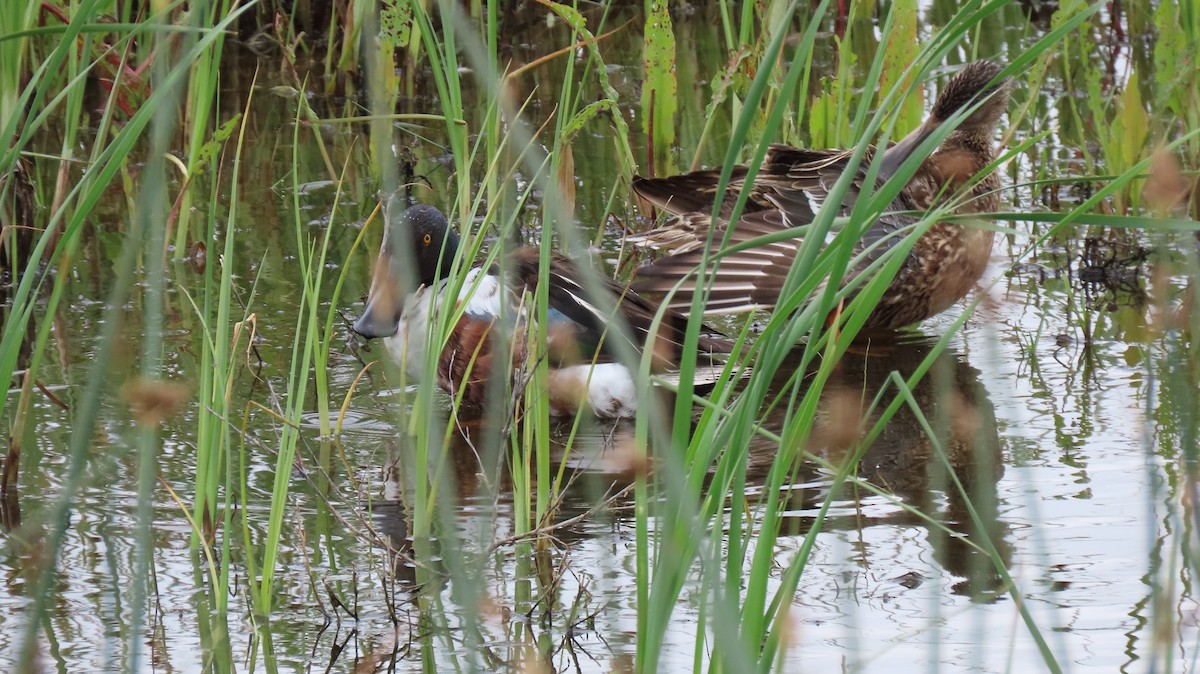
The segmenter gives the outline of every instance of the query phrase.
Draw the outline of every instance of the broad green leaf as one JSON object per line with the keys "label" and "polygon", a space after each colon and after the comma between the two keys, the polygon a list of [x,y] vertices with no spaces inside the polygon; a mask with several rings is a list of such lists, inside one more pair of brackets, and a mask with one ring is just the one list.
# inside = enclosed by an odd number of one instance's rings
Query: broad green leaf
{"label": "broad green leaf", "polygon": [[[912,75],[906,78],[903,74],[916,59],[919,51],[917,17],[918,19],[916,0],[894,0],[891,10],[894,14],[891,34],[885,46],[884,62],[878,94],[879,102],[895,86],[907,87],[911,84]],[[912,93],[905,97],[896,113],[896,124],[893,135],[898,137],[914,129],[921,123],[924,112],[923,103],[923,88],[917,87]]]}
{"label": "broad green leaf", "polygon": [[1160,101],[1159,106],[1168,108],[1177,115],[1183,115],[1182,105],[1185,101],[1184,91],[1180,88],[1189,73],[1182,63],[1186,58],[1184,52],[1186,46],[1185,33],[1179,30],[1180,16],[1176,3],[1171,0],[1164,0],[1154,12],[1154,17],[1158,36],[1153,49],[1156,88]]}
{"label": "broad green leaf", "polygon": [[675,37],[666,1],[660,0],[649,0],[646,9],[643,54],[644,81],[641,101],[643,124],[643,131],[647,134],[656,157],[665,158],[674,144],[675,136],[675,116],[677,104],[677,84],[675,68]]}
{"label": "broad green leaf", "polygon": [[1149,118],[1144,107],[1139,88],[1139,80],[1137,70],[1133,69],[1119,100],[1117,112],[1114,122],[1115,129],[1119,130],[1120,156],[1125,163],[1118,167],[1110,167],[1110,172],[1115,168],[1122,172],[1140,159],[1149,128]]}
{"label": "broad green leaf", "polygon": [[396,49],[408,46],[411,40],[413,19],[411,6],[406,0],[383,0],[380,10],[380,40],[381,46]]}

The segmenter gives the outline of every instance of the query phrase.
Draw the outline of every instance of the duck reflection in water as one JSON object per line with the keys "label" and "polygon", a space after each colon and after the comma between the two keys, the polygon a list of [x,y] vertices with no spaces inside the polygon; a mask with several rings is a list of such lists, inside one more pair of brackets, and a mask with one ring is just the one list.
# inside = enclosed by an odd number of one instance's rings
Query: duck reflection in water
{"label": "duck reflection in water", "polygon": [[[440,449],[431,452],[428,460],[429,472],[424,475],[415,470],[415,439],[404,434],[389,442],[383,474],[383,498],[373,506],[377,529],[386,537],[396,580],[410,590],[418,585],[413,561],[412,507],[418,481],[439,485],[439,491],[454,500],[451,510],[462,519],[456,522],[435,522],[431,546],[440,547],[437,530],[449,526],[488,547],[513,536],[513,486],[509,463],[510,444],[497,427],[481,419],[456,421],[443,454]],[[577,429],[573,419],[555,420],[550,432],[552,471],[564,469],[560,501],[556,504],[552,535],[559,545],[567,545],[595,533],[598,520],[613,517],[613,511],[629,504],[628,494],[634,477],[634,422],[630,420],[598,420],[589,415],[580,415]],[[443,551],[434,549],[434,556],[440,559]],[[474,553],[479,547],[472,543]]]}
{"label": "duck reflection in water", "polygon": [[[979,379],[979,371],[967,364],[961,356],[947,349],[935,357],[927,373],[910,389],[918,413],[903,398],[894,380],[910,380],[934,349],[934,340],[913,335],[898,341],[871,342],[853,347],[842,357],[825,386],[807,450],[837,466],[859,454],[857,476],[901,499],[916,512],[888,509],[884,515],[864,514],[863,501],[873,498],[871,493],[849,487],[839,501],[851,514],[826,520],[825,528],[846,530],[875,525],[911,524],[926,528],[933,555],[946,573],[961,579],[954,586],[955,592],[986,602],[1004,589],[987,549],[992,545],[1006,566],[1011,555],[1007,527],[997,516],[997,484],[1004,470],[994,409]],[[783,533],[789,535],[804,535],[829,491],[824,486],[816,489],[793,489],[789,494]],[[904,568],[881,572],[878,558],[870,564],[881,576],[911,587],[921,582],[922,576]],[[779,445],[763,443],[750,448],[750,460],[764,475]],[[828,484],[828,474],[812,462],[804,462],[794,484]],[[898,396],[902,401],[895,414],[873,434],[876,422]],[[875,410],[866,410],[882,390],[883,394]]]}
{"label": "duck reflection in water", "polygon": [[[858,457],[857,476],[897,497],[911,509],[888,508],[882,516],[872,493],[849,486],[836,499],[839,507],[825,519],[825,530],[849,530],[876,525],[915,525],[926,529],[934,558],[946,573],[959,579],[954,591],[986,602],[1004,589],[984,542],[989,540],[1005,564],[1009,563],[1008,527],[997,518],[997,483],[1004,471],[993,407],[979,379],[979,372],[950,350],[943,351],[911,391],[920,415],[905,403],[872,437],[872,431],[883,410],[898,397],[895,376],[908,381],[932,352],[933,340],[913,335],[901,341],[873,342],[857,346],[843,356],[826,385],[806,451],[836,466]],[[635,450],[633,422],[600,423],[590,418],[572,435],[572,422],[564,422],[553,433],[555,471],[563,461],[566,481],[556,520],[561,522],[588,512],[631,483],[636,475],[650,468]],[[448,448],[441,485],[457,492],[459,514],[495,518],[493,533],[497,540],[505,538],[512,493],[505,454],[496,448],[496,431],[478,423],[459,426]],[[783,505],[782,536],[806,535],[829,490],[829,473],[814,461],[802,461]],[[387,472],[386,498],[398,502],[413,492],[416,479],[435,480],[436,475],[416,476],[408,469],[410,452],[397,444]],[[763,485],[780,446],[758,439],[749,446],[747,485]],[[875,573],[910,587],[922,582],[923,574],[908,568],[886,569],[884,561],[864,557]],[[564,543],[597,534],[596,525],[585,520],[554,530],[554,536]],[[399,548],[409,548],[407,521],[382,522]],[[782,429],[785,419],[773,413],[761,422],[769,431]],[[385,519],[407,519],[407,508],[392,508]],[[881,389],[884,393],[878,409],[866,410]],[[791,375],[795,369],[784,366],[779,371]],[[617,499],[617,505],[628,505],[630,499]],[[939,440],[931,440],[927,425]],[[971,509],[984,528],[977,527]]]}

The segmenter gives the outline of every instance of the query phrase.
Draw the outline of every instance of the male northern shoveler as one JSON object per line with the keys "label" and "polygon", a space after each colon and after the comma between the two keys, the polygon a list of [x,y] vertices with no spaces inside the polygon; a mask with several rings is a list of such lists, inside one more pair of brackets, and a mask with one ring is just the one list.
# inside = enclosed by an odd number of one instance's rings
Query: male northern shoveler
{"label": "male northern shoveler", "polygon": [[[596,296],[577,281],[577,271],[569,259],[555,254],[549,268],[547,347],[550,368],[548,397],[553,414],[573,414],[583,403],[601,418],[629,417],[637,410],[636,387],[629,369],[612,359],[620,332],[629,335],[636,350],[650,348],[656,370],[676,363],[688,319],[667,310],[654,340],[649,335],[658,306],[606,278],[601,302],[591,302]],[[410,207],[389,224],[364,313],[354,322],[352,330],[366,338],[382,338],[390,354],[414,379],[421,376],[434,308],[446,300],[450,270],[460,241],[442,213],[432,206],[418,205]],[[501,277],[498,269],[477,267],[466,271],[457,300],[464,310],[441,351],[437,369],[438,384],[453,395],[462,394],[462,408],[477,412],[486,402],[488,378],[504,358],[507,373],[524,363],[528,314],[520,300],[524,290],[535,291],[539,280],[539,249],[524,246],[511,254],[507,280]],[[406,276],[394,262],[393,241],[408,235],[415,263],[417,291],[405,293]],[[729,350],[723,339],[701,335],[699,351],[713,353]],[[596,305],[614,307],[629,330],[615,330],[613,314]],[[507,327],[504,341],[496,332]]]}
{"label": "male northern shoveler", "polygon": [[[894,175],[925,139],[960,110],[971,110],[920,165],[884,215],[875,221],[856,244],[855,255],[867,251],[858,267],[847,270],[848,281],[902,238],[916,219],[897,212],[929,209],[968,186],[971,194],[955,209],[958,214],[994,212],[999,206],[999,179],[994,173],[978,176],[996,158],[992,135],[1008,100],[1008,82],[999,78],[1001,66],[988,60],[969,64],[953,76],[934,104],[931,116],[920,127],[882,153],[878,185]],[[633,287],[640,292],[666,293],[684,279],[671,301],[671,308],[687,313],[697,290],[709,283],[710,291],[704,311],[718,313],[773,308],[780,300],[783,283],[798,253],[801,239],[790,239],[726,255],[703,275],[696,274],[710,230],[720,171],[704,171],[660,179],[634,179],[633,190],[650,203],[674,216],[656,229],[633,239],[639,244],[671,253],[639,270]],[[937,222],[920,236],[862,329],[871,332],[893,330],[936,315],[964,296],[982,274],[990,255],[994,231],[950,222]],[[744,212],[728,235],[731,245],[812,222],[829,191],[845,171],[854,151],[808,150],[776,144],[769,149],[759,173],[755,176]],[[713,240],[720,243],[747,169],[737,166],[722,204]],[[863,160],[854,183],[838,212],[849,216],[866,176],[873,152]]]}

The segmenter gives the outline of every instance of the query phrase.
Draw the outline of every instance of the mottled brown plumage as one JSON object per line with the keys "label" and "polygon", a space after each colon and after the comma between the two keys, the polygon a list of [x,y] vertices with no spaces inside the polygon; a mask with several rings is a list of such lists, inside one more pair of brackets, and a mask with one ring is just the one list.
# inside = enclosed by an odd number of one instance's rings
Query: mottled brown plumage
{"label": "mottled brown plumage", "polygon": [[[919,166],[887,210],[870,225],[856,245],[855,254],[864,253],[861,265],[846,272],[847,282],[899,242],[918,219],[901,213],[929,209],[953,196],[962,201],[955,211],[960,214],[991,212],[998,208],[998,177],[992,173],[972,182],[995,158],[992,135],[1008,101],[1008,82],[999,79],[1000,65],[983,60],[965,66],[947,83],[924,124],[879,156],[879,186],[896,174],[925,140],[959,111],[970,111]],[[674,309],[689,312],[694,294],[708,285],[707,314],[772,308],[780,302],[783,283],[799,251],[801,239],[791,238],[723,256],[718,265],[696,274],[713,225],[712,208],[717,195],[719,171],[704,171],[661,179],[636,179],[632,188],[646,201],[674,216],[646,234],[633,238],[634,243],[670,254],[640,269],[633,288],[642,293],[665,293],[679,285],[670,305]],[[745,182],[746,170],[737,166],[723,200],[712,239],[736,244],[812,222],[837,180],[848,170],[853,150],[811,150],[773,144],[749,189],[745,212],[729,229],[732,207]],[[994,232],[956,223],[938,222],[919,237],[863,328],[867,331],[889,330],[915,323],[945,310],[968,292],[986,268]],[[837,207],[841,216],[850,216],[877,150],[870,147],[846,196]],[[957,194],[969,183],[970,195]]]}
{"label": "mottled brown plumage", "polygon": [[[620,355],[614,344],[620,332],[613,327],[613,319],[619,316],[629,332],[631,348],[635,351],[650,350],[654,357],[652,363],[656,372],[676,366],[684,344],[688,319],[677,312],[666,311],[654,336],[651,331],[659,305],[633,292],[626,286],[604,276],[598,279],[603,285],[597,290],[587,290],[577,279],[580,275],[573,261],[561,254],[552,254],[548,274],[548,305],[569,319],[551,325],[548,334],[551,363],[556,364],[588,362],[598,357],[600,362],[607,362]],[[536,247],[520,247],[511,254],[512,286],[535,293],[540,277],[540,252]],[[731,343],[706,326],[698,340],[697,348],[702,353],[728,353]],[[616,307],[616,314],[602,314],[598,293],[604,294],[603,303]]]}

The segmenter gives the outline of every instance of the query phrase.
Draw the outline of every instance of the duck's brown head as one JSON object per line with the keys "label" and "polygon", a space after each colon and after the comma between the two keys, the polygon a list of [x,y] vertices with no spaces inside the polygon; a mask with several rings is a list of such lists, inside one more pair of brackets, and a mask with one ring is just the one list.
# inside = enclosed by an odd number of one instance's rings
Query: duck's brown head
{"label": "duck's brown head", "polygon": [[967,65],[952,77],[935,102],[931,116],[916,129],[884,152],[880,172],[881,178],[887,178],[895,174],[908,157],[932,134],[959,111],[979,104],[954,130],[950,138],[977,148],[991,147],[991,135],[1000,116],[1007,106],[1009,83],[1007,79],[997,79],[1003,67],[993,61],[977,61]]}
{"label": "duck's brown head", "polygon": [[957,132],[991,134],[1007,106],[1009,94],[1010,82],[1007,78],[998,79],[1003,67],[996,62],[984,60],[968,64],[952,77],[936,100],[932,113],[932,120],[939,124],[948,120],[958,111],[978,105],[956,128]]}

